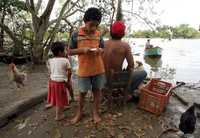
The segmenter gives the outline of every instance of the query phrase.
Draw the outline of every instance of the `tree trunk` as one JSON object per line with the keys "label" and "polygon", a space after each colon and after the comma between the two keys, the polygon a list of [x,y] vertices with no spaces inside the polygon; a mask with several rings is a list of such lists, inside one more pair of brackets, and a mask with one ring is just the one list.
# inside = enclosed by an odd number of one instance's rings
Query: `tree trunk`
{"label": "tree trunk", "polygon": [[19,41],[15,41],[14,44],[13,51],[12,52],[13,56],[23,56],[24,54],[24,52],[23,43],[22,43]]}
{"label": "tree trunk", "polygon": [[115,0],[112,0],[112,4],[111,4],[113,12],[112,10],[112,14],[110,20],[110,31],[114,20],[114,16],[116,11],[115,4]]}
{"label": "tree trunk", "polygon": [[32,59],[33,63],[39,65],[37,64],[42,64],[45,62],[42,60],[43,54],[43,49],[41,45],[35,45],[37,44],[33,45],[32,53],[33,55],[32,54]]}
{"label": "tree trunk", "polygon": [[[3,28],[1,28],[0,33],[0,51],[4,50],[3,49],[4,39],[4,32]],[[0,19],[1,24],[4,24],[5,16],[5,9],[3,9],[3,11],[1,15],[1,21]]]}
{"label": "tree trunk", "polygon": [[118,3],[116,17],[116,21],[122,21],[123,20],[122,9],[122,1],[120,0],[118,0]]}
{"label": "tree trunk", "polygon": [[[43,41],[45,33],[46,32],[48,28],[49,20],[51,14],[55,1],[56,0],[48,0],[47,6],[41,16],[38,16],[38,11],[40,6],[35,6],[38,8],[35,8],[34,1],[35,0],[26,0],[26,4],[28,9],[30,12],[32,16],[32,23],[34,35],[33,45],[32,50],[32,60],[34,64],[42,64],[43,62]],[[37,5],[41,5],[41,0],[40,2],[39,0]]]}
{"label": "tree trunk", "polygon": [[5,30],[1,29],[0,34],[0,51],[3,51],[4,50],[3,46],[4,42],[4,31]]}
{"label": "tree trunk", "polygon": [[46,31],[42,29],[41,28],[39,32],[36,32],[35,37],[33,44],[32,51],[32,60],[34,64],[42,64],[43,62],[43,39],[45,32]]}

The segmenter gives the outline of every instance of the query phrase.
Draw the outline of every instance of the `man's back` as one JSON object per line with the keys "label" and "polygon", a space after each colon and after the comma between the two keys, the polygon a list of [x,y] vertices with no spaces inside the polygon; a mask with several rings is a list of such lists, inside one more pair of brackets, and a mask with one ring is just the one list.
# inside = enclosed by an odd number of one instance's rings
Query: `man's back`
{"label": "man's back", "polygon": [[133,59],[133,57],[131,53],[131,49],[129,45],[127,43],[120,40],[108,40],[103,44],[105,45],[103,58],[106,72],[110,71],[108,70],[110,69],[114,69],[114,71],[120,71],[122,70],[122,66],[125,59],[127,60],[128,64],[128,68],[133,68],[134,64]]}

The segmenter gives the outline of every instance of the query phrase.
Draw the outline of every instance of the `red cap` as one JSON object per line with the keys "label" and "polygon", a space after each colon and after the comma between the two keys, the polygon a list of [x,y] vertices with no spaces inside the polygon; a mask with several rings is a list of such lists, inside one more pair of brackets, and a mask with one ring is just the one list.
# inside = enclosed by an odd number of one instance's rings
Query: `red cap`
{"label": "red cap", "polygon": [[126,27],[122,21],[115,21],[112,25],[111,29],[111,33],[119,37],[123,37],[125,35],[125,31]]}

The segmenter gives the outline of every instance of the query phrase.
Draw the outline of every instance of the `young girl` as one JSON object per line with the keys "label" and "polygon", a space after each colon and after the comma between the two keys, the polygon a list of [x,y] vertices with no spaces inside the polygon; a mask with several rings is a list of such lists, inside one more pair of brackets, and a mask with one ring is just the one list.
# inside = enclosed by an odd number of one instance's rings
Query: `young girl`
{"label": "young girl", "polygon": [[61,42],[56,42],[52,44],[51,50],[54,56],[55,57],[48,60],[47,65],[49,69],[50,77],[48,87],[48,104],[56,107],[56,115],[55,120],[59,121],[65,117],[63,111],[64,106],[67,106],[69,102],[68,101],[66,85],[66,82],[68,86],[69,85],[71,81],[71,69],[69,61],[65,56],[65,44]]}

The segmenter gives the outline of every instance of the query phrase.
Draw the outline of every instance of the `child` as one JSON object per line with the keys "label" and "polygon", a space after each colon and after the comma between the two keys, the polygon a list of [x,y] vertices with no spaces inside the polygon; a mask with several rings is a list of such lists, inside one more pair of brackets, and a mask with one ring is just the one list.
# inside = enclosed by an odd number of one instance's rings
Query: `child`
{"label": "child", "polygon": [[56,115],[55,120],[57,121],[61,120],[65,117],[63,111],[64,106],[68,105],[68,100],[67,93],[66,84],[69,85],[71,81],[71,69],[69,61],[65,56],[65,44],[61,42],[56,42],[52,44],[51,50],[54,56],[53,58],[49,59],[47,63],[49,70],[50,76],[48,88],[48,104],[56,107]]}
{"label": "child", "polygon": [[[66,87],[68,90],[71,100],[70,102],[71,102],[75,101],[73,91],[72,82],[69,83],[68,84],[67,82]],[[66,53],[66,58],[69,60],[70,66],[72,65],[70,61],[70,59],[68,55],[68,51],[67,53],[68,49],[67,51],[68,47],[67,44],[65,47],[66,51],[65,55]],[[48,52],[48,56],[50,58],[48,59],[53,58],[53,54],[51,50]],[[48,109],[50,108],[54,106],[50,103],[51,104],[47,104],[46,103],[45,108]],[[70,106],[66,106],[65,108],[64,106],[64,109],[68,109],[69,107]],[[49,69],[48,65],[48,61],[47,64],[47,66]],[[69,74],[70,76],[72,75],[70,74]],[[64,41],[63,43],[65,43]],[[50,72],[49,73],[50,75]]]}
{"label": "child", "polygon": [[82,115],[82,111],[84,103],[84,99],[86,94],[89,90],[93,92],[94,101],[93,110],[93,119],[95,123],[100,122],[101,120],[99,113],[100,100],[101,90],[104,86],[105,81],[105,77],[104,72],[105,74],[104,66],[102,58],[103,39],[101,38],[100,33],[100,32],[96,30],[101,21],[101,16],[102,18],[101,12],[96,8],[89,8],[85,13],[83,20],[84,20],[85,25],[86,26],[79,28],[78,32],[75,32],[72,34],[69,46],[69,54],[72,55],[78,55],[78,86],[80,93],[79,92],[78,108],[77,112],[75,116],[72,120],[72,124],[76,123],[81,119]]}

